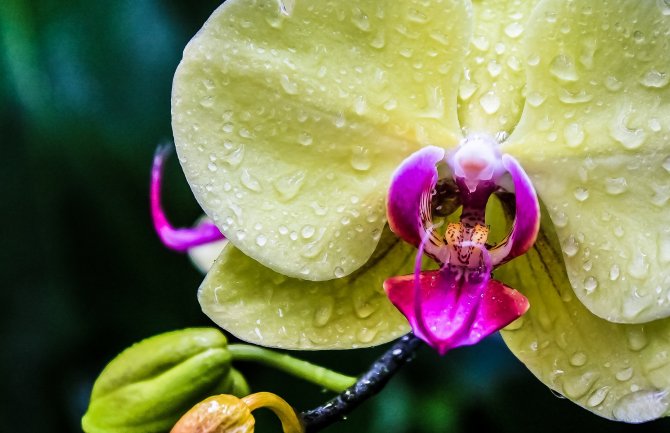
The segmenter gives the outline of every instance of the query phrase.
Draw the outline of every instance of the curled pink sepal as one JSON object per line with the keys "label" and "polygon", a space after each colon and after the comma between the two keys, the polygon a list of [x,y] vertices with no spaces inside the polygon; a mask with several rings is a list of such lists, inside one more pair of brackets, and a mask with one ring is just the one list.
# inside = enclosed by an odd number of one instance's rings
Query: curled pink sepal
{"label": "curled pink sepal", "polygon": [[208,221],[204,221],[192,228],[176,228],[172,226],[165,215],[161,203],[161,188],[163,169],[165,160],[172,150],[171,146],[166,145],[158,147],[154,156],[151,174],[150,196],[151,208],[151,214],[154,227],[163,244],[170,249],[181,252],[186,251],[193,247],[224,239],[224,236],[214,224]]}
{"label": "curled pink sepal", "polygon": [[[431,204],[432,192],[438,180],[437,164],[445,159],[445,150],[435,146],[427,146],[414,153],[404,161],[395,171],[387,197],[387,216],[390,228],[393,232],[407,242],[418,248],[427,232],[425,227],[430,225],[431,217]],[[431,236],[430,241],[426,243],[425,250],[427,254],[437,259],[436,255],[442,243],[437,237]]]}
{"label": "curled pink sepal", "polygon": [[[517,291],[483,275],[465,280],[463,275],[447,268],[435,271],[422,271],[416,280],[414,274],[389,278],[384,283],[384,288],[390,300],[407,318],[415,334],[434,348],[442,355],[449,350],[457,347],[475,344],[487,336],[501,329],[525,313],[529,307],[528,299]],[[418,297],[414,290],[420,290]],[[420,298],[420,305],[415,304]]]}
{"label": "curled pink sepal", "polygon": [[540,208],[535,190],[528,176],[515,158],[509,155],[502,155],[502,164],[513,180],[515,197],[515,217],[511,230],[505,239],[489,250],[493,266],[497,266],[523,254],[533,246],[540,228]]}

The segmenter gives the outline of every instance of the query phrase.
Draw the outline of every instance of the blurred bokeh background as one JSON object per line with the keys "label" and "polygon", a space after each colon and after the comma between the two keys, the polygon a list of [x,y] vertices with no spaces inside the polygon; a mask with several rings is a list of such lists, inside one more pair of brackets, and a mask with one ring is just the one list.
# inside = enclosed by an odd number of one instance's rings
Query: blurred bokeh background
{"label": "blurred bokeh background", "polygon": [[[221,1],[217,0],[117,0],[109,3],[79,0],[0,0],[0,175],[2,310],[0,317],[0,432],[78,433],[93,381],[108,360],[128,345],[150,335],[187,326],[210,325],[199,309],[195,294],[202,277],[186,258],[163,249],[151,229],[148,207],[149,170],[155,145],[170,141],[170,83],[184,45]],[[663,420],[635,427],[603,420],[553,394],[516,361],[496,336],[475,347],[456,350],[442,359],[426,348],[380,394],[327,432],[575,432],[579,431],[644,432],[670,432],[670,421]],[[308,409],[326,400],[331,395],[283,374],[251,364],[239,365],[254,389],[278,392],[298,409]],[[167,168],[166,207],[175,223],[186,225],[198,218],[199,210],[174,159]],[[384,348],[372,350],[297,355],[352,374],[362,371]],[[260,420],[257,431],[279,431],[269,418]]]}

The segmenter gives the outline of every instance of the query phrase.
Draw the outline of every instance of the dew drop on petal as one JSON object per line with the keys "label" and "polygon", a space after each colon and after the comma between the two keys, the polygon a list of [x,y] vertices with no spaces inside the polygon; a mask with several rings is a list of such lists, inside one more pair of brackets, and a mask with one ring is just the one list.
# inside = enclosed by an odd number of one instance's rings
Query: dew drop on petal
{"label": "dew drop on petal", "polygon": [[566,126],[564,131],[564,135],[566,143],[569,147],[576,147],[580,145],[584,140],[585,134],[580,124],[576,123],[571,123]]}
{"label": "dew drop on petal", "polygon": [[265,246],[267,243],[267,237],[261,234],[257,236],[255,241],[258,246],[261,247]]}
{"label": "dew drop on petal", "polygon": [[334,276],[337,278],[341,278],[345,276],[345,271],[340,267],[336,267],[334,270]]}
{"label": "dew drop on petal", "polygon": [[662,166],[669,174],[670,172],[670,157],[668,157],[663,161]]}
{"label": "dew drop on petal", "polygon": [[628,188],[627,180],[621,176],[616,178],[607,178],[605,181],[605,188],[608,194],[614,195],[618,195],[624,193]]}
{"label": "dew drop on petal", "polygon": [[571,235],[563,242],[562,249],[565,254],[569,257],[574,257],[577,253],[579,250],[579,244],[575,238],[575,237]]}
{"label": "dew drop on petal", "polygon": [[479,101],[481,106],[487,114],[495,114],[500,107],[501,103],[500,99],[495,92],[491,90],[487,92],[481,96]]}
{"label": "dew drop on petal", "polygon": [[514,39],[518,37],[523,33],[524,29],[522,24],[517,21],[515,21],[506,26],[504,30],[505,34],[509,37]]}
{"label": "dew drop on petal", "polygon": [[620,90],[623,86],[623,82],[617,79],[617,78],[613,76],[609,76],[605,78],[605,82],[604,83],[606,88],[611,91],[616,92]]}
{"label": "dew drop on petal", "polygon": [[662,88],[668,85],[670,81],[670,74],[664,72],[660,72],[656,70],[650,70],[641,77],[640,82],[643,86],[650,88]]}
{"label": "dew drop on petal", "polygon": [[625,395],[618,400],[612,411],[613,416],[616,420],[631,423],[640,423],[656,419],[664,415],[670,407],[670,401],[667,391],[653,390],[638,390],[638,391]]}
{"label": "dew drop on petal", "polygon": [[586,404],[589,407],[593,408],[598,406],[603,403],[609,392],[610,388],[611,387],[606,386],[596,389],[588,398]]}
{"label": "dew drop on petal", "polygon": [[240,178],[241,183],[248,189],[255,192],[261,192],[262,188],[259,181],[256,177],[252,175],[248,169],[243,169]]}
{"label": "dew drop on petal", "polygon": [[301,231],[301,235],[304,239],[308,239],[312,237],[315,233],[315,227],[311,225],[306,225],[302,227]]}
{"label": "dew drop on petal", "polygon": [[618,279],[620,275],[620,268],[617,264],[613,264],[610,269],[609,276],[610,280],[614,281]]}
{"label": "dew drop on petal", "polygon": [[619,381],[623,382],[627,381],[631,379],[634,371],[632,367],[628,367],[620,370],[615,374],[615,378]]}
{"label": "dew drop on petal", "polygon": [[666,16],[670,15],[670,1],[668,0],[657,0],[657,5],[661,13]]}
{"label": "dew drop on petal", "polygon": [[318,327],[322,327],[326,325],[330,320],[332,316],[334,307],[334,299],[329,296],[322,298],[319,307],[315,310],[313,320],[314,326]]}
{"label": "dew drop on petal", "polygon": [[562,81],[573,82],[578,80],[578,76],[576,68],[573,59],[567,55],[562,54],[556,56],[551,62],[549,68],[550,73],[560,80]]}
{"label": "dew drop on petal", "polygon": [[581,202],[585,201],[589,196],[589,190],[583,187],[579,187],[574,190],[574,195],[577,200]]}
{"label": "dew drop on petal", "polygon": [[587,294],[589,294],[593,293],[598,286],[598,281],[592,276],[588,276],[584,281],[584,290],[585,290]]}
{"label": "dew drop on petal", "polygon": [[570,358],[570,363],[572,366],[579,367],[585,365],[587,361],[587,355],[583,352],[575,352]]}

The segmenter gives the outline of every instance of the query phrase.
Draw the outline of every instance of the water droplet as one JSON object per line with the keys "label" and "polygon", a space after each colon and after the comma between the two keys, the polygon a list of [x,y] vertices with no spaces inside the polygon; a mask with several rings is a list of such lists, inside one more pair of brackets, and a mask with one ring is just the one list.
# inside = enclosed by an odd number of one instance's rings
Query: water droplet
{"label": "water droplet", "polygon": [[627,182],[625,178],[621,177],[615,178],[607,178],[605,181],[605,188],[607,192],[612,195],[618,195],[624,193],[628,188]]}
{"label": "water droplet", "polygon": [[216,172],[218,169],[217,163],[210,161],[207,166],[208,170],[211,172]]}
{"label": "water droplet", "polygon": [[337,128],[341,128],[345,126],[346,124],[346,120],[343,113],[339,113],[335,118],[334,120],[334,124]]}
{"label": "water droplet", "polygon": [[427,15],[423,12],[419,10],[412,8],[410,8],[407,13],[407,17],[409,21],[421,24],[427,23],[429,20]]}
{"label": "water droplet", "polygon": [[219,159],[223,162],[233,167],[238,166],[242,161],[244,157],[245,151],[245,146],[242,144],[238,144],[236,145],[230,141],[224,141],[224,145],[225,153],[219,155]]}
{"label": "water droplet", "polygon": [[593,293],[598,286],[598,282],[596,278],[592,276],[588,276],[584,281],[584,290],[585,290],[587,294],[589,294]]}
{"label": "water droplet", "polygon": [[377,49],[382,49],[385,45],[386,39],[385,41],[385,36],[384,32],[380,31],[375,36],[370,42],[370,46]]}
{"label": "water droplet", "polygon": [[670,263],[670,233],[664,233],[659,236],[658,243],[658,257],[660,262],[665,263]]}
{"label": "water droplet", "polygon": [[568,222],[568,217],[565,213],[561,211],[557,211],[557,212],[552,213],[552,220],[555,226],[559,227],[560,228],[566,227]]}
{"label": "water droplet", "polygon": [[617,77],[611,76],[607,76],[605,80],[605,87],[609,90],[614,92],[618,91],[622,88],[623,84],[624,83],[616,78]]}
{"label": "water droplet", "polygon": [[478,35],[474,37],[473,36],[472,41],[473,45],[479,50],[484,52],[488,50],[490,46],[490,44],[488,38],[484,35]]}
{"label": "water droplet", "polygon": [[650,118],[648,121],[648,125],[650,130],[654,132],[658,132],[662,130],[662,126],[660,122],[657,118]]}
{"label": "water droplet", "polygon": [[214,98],[210,95],[206,95],[208,96],[203,97],[200,102],[200,105],[205,108],[211,108],[214,104]]}
{"label": "water droplet", "polygon": [[573,59],[567,55],[562,54],[556,56],[551,62],[549,68],[550,73],[560,80],[568,82],[573,82],[578,80],[578,76],[576,68]]}
{"label": "water droplet", "polygon": [[642,350],[648,344],[648,340],[643,325],[629,325],[625,327],[625,331],[628,342],[628,345],[631,350],[636,351]]}
{"label": "water droplet", "polygon": [[670,172],[670,157],[668,157],[663,161],[662,166],[669,174]]}
{"label": "water droplet", "polygon": [[301,231],[301,235],[304,239],[308,239],[312,237],[315,233],[315,227],[311,225],[306,225],[302,227]]}
{"label": "water droplet", "polygon": [[502,69],[502,65],[500,65],[496,60],[492,60],[487,64],[487,69],[490,75],[494,78],[498,76],[501,73]]}
{"label": "water droplet", "polygon": [[617,264],[613,264],[610,269],[609,276],[610,280],[614,281],[618,279],[620,274],[620,268]]}
{"label": "water droplet", "polygon": [[363,115],[365,112],[367,108],[367,103],[364,97],[359,95],[355,97],[354,102],[354,112],[358,115]]}
{"label": "water droplet", "polygon": [[283,73],[280,77],[280,84],[284,90],[287,94],[294,95],[298,93],[298,86],[296,82],[291,80],[288,75],[284,74]]}
{"label": "water droplet", "polygon": [[648,275],[649,267],[649,263],[647,262],[646,255],[642,251],[638,249],[633,255],[632,260],[627,268],[629,275],[637,279],[645,279]]}
{"label": "water droplet", "polygon": [[574,196],[577,200],[581,202],[585,201],[589,196],[589,190],[583,187],[579,187],[574,190]]}
{"label": "water droplet", "polygon": [[501,103],[500,99],[495,92],[492,90],[487,92],[481,96],[479,101],[481,106],[487,114],[493,114],[497,112],[500,107]]}
{"label": "water droplet", "polygon": [[298,136],[298,141],[300,144],[304,146],[308,146],[312,144],[313,140],[312,135],[307,132],[302,131]]}
{"label": "water droplet", "polygon": [[664,72],[660,72],[656,70],[650,70],[643,75],[640,79],[640,82],[643,86],[651,88],[662,88],[668,85],[670,81],[670,74]]}
{"label": "water droplet", "polygon": [[571,123],[566,126],[564,131],[564,135],[566,143],[569,147],[576,147],[580,145],[584,140],[585,134],[580,124],[576,123]]}
{"label": "water droplet", "polygon": [[261,192],[262,188],[258,179],[250,173],[249,169],[244,168],[242,171],[240,178],[241,183],[248,189],[255,192]]}
{"label": "water droplet", "polygon": [[560,101],[569,104],[579,104],[588,102],[593,99],[593,95],[586,92],[586,90],[582,89],[576,92],[570,91],[564,88],[560,88],[558,97]]}
{"label": "water droplet", "polygon": [[657,0],[657,5],[659,9],[663,15],[670,15],[670,1],[668,0]]}
{"label": "water droplet", "polygon": [[468,100],[476,91],[478,87],[476,84],[469,80],[466,79],[461,81],[459,88],[459,97],[464,101]]}
{"label": "water droplet", "polygon": [[512,22],[512,23],[506,26],[504,30],[505,34],[509,37],[514,39],[518,37],[522,34],[524,29],[522,24],[518,22]]}
{"label": "water droplet", "polygon": [[628,121],[630,116],[634,111],[631,103],[630,102],[621,107],[621,108],[610,124],[610,135],[627,149],[634,149],[639,147],[644,141],[646,137],[645,131],[641,129],[632,129],[628,127]]}
{"label": "water droplet", "polygon": [[563,380],[563,390],[566,396],[574,400],[576,400],[584,396],[593,386],[600,375],[596,372],[586,372],[580,375],[565,376]]}
{"label": "water droplet", "polygon": [[337,278],[341,278],[345,276],[346,275],[344,269],[340,267],[336,267],[334,270],[334,276]]}
{"label": "water droplet", "polygon": [[326,296],[321,299],[321,303],[315,311],[313,320],[314,326],[318,327],[322,327],[326,325],[330,320],[332,316],[334,307],[334,300],[331,296]]}
{"label": "water droplet", "polygon": [[360,329],[357,333],[357,337],[360,342],[365,343],[369,343],[373,341],[377,334],[377,330],[375,329],[367,328],[365,327]]}
{"label": "water droplet", "polygon": [[258,246],[261,247],[265,246],[267,243],[267,237],[261,234],[257,236],[255,241]]}
{"label": "water droplet", "polygon": [[350,163],[352,167],[356,170],[361,171],[365,171],[369,170],[372,164],[369,155],[369,150],[362,146],[354,146],[352,150],[352,155],[350,159]]}
{"label": "water droplet", "polygon": [[534,107],[538,107],[545,101],[546,97],[540,93],[536,91],[533,91],[529,92],[526,99],[529,104]]}
{"label": "water droplet", "polygon": [[615,374],[616,379],[619,381],[623,382],[627,381],[631,379],[634,371],[632,367],[628,367],[622,369]]}
{"label": "water droplet", "polygon": [[352,20],[353,24],[361,30],[365,32],[370,32],[371,26],[368,15],[366,14],[358,8],[353,8]]}
{"label": "water droplet", "polygon": [[579,244],[573,235],[570,235],[564,242],[562,248],[564,253],[569,257],[574,257],[577,253],[579,250]]}
{"label": "water droplet", "polygon": [[663,416],[670,407],[670,402],[668,398],[668,391],[652,390],[640,390],[626,395],[619,399],[612,410],[612,415],[616,420],[631,423],[640,423],[653,420]]}
{"label": "water droplet", "polygon": [[587,355],[583,352],[576,352],[571,356],[570,360],[570,364],[573,366],[578,367],[585,365],[587,360]]}
{"label": "water droplet", "polygon": [[286,176],[281,177],[276,180],[273,185],[276,190],[281,196],[281,198],[285,200],[289,200],[295,197],[298,193],[300,189],[303,184],[306,175],[304,171],[296,171],[296,172]]}
{"label": "water droplet", "polygon": [[592,408],[596,407],[603,403],[609,392],[610,388],[611,387],[605,386],[595,390],[589,397],[587,400],[586,405]]}

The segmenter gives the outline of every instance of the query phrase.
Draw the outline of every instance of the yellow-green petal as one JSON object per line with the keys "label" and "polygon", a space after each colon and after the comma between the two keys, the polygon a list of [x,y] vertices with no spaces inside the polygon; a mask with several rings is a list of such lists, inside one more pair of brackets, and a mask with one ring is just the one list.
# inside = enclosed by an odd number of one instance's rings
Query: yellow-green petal
{"label": "yellow-green petal", "polygon": [[371,256],[385,223],[384,198],[392,171],[411,152],[428,143],[447,147],[455,145],[461,136],[456,113],[457,90],[472,19],[466,2],[454,0],[414,0],[399,2],[372,0],[355,2],[325,1],[230,0],[220,7],[188,45],[174,80],[172,103],[174,137],[182,166],[198,201],[234,245],[248,255],[283,274],[308,280],[324,280],[347,275],[360,267]]}
{"label": "yellow-green petal", "polygon": [[670,14],[663,1],[574,1],[552,0],[540,3],[534,12],[526,36],[526,62],[528,66],[527,101],[520,123],[503,149],[518,158],[531,177],[540,196],[547,206],[557,231],[571,284],[580,300],[596,315],[615,322],[640,323],[670,316],[670,125]]}
{"label": "yellow-green petal", "polygon": [[199,298],[203,311],[217,324],[240,339],[264,346],[309,350],[316,349],[346,349],[371,346],[388,342],[410,331],[408,323],[389,301],[382,289],[383,280],[390,276],[410,273],[416,249],[399,240],[386,230],[371,260],[363,267],[351,275],[340,279],[318,282],[290,278],[264,267],[242,253],[230,243],[223,250],[199,290]]}
{"label": "yellow-green petal", "polygon": [[473,2],[474,28],[463,76],[459,86],[459,119],[463,128],[469,132],[486,132],[490,134],[502,133],[501,138],[513,130],[519,119],[524,103],[524,89],[526,77],[522,41],[533,8],[539,0],[478,0]]}
{"label": "yellow-green petal", "polygon": [[670,318],[643,324],[615,324],[598,317],[586,309],[574,294],[566,275],[560,251],[555,236],[548,237],[546,224],[533,249],[523,256],[512,261],[498,272],[497,277],[527,295],[531,306],[528,312],[502,332],[504,340],[516,356],[546,385],[587,409],[603,417],[628,422],[643,422],[670,414]]}

